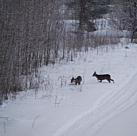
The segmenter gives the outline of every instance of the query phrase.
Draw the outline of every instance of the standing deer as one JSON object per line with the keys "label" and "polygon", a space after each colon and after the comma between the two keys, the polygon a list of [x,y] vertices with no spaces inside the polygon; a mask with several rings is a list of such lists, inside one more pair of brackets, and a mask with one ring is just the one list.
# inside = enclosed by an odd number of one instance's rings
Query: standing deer
{"label": "standing deer", "polygon": [[107,74],[105,74],[99,75],[95,73],[97,72],[94,72],[93,75],[94,76],[96,77],[98,81],[102,82],[102,80],[106,80],[110,83],[112,80],[113,82],[114,84],[114,80],[112,78],[111,80],[111,75]]}

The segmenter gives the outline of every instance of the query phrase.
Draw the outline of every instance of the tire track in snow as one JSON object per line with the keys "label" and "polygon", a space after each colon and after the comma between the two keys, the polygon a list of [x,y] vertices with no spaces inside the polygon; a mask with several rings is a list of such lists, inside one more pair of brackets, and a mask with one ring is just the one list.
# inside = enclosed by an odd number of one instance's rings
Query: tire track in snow
{"label": "tire track in snow", "polygon": [[65,125],[56,132],[54,136],[84,136],[90,136],[96,133],[102,126],[104,124],[110,119],[123,111],[129,108],[137,102],[137,87],[136,83],[137,79],[137,72],[124,87],[119,90],[113,90],[106,94],[101,97],[94,105],[91,109],[85,112],[74,119],[67,124]]}

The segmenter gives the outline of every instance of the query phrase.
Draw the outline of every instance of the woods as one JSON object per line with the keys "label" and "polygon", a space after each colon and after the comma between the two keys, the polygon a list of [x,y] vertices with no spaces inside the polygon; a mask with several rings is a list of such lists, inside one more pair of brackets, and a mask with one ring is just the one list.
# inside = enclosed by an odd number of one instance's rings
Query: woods
{"label": "woods", "polygon": [[122,30],[120,31],[125,30],[129,32],[130,32],[130,38],[132,43],[135,38],[136,40],[137,24],[137,1],[135,0],[121,0],[119,1],[114,1],[115,8],[112,16],[113,23],[116,25],[117,29]]}
{"label": "woods", "polygon": [[43,64],[47,65],[52,56],[54,60],[58,52],[59,44],[58,42],[60,38],[58,34],[62,29],[61,24],[58,7],[58,1],[54,0],[50,1],[46,0],[30,0],[32,1],[24,0],[1,0],[0,7],[0,19],[1,17],[0,28],[1,32],[0,39],[0,63],[1,67],[0,72],[0,99],[7,99],[7,94],[11,92],[15,92],[23,89],[21,85],[22,79],[20,79],[26,77],[26,84],[25,88],[27,88],[27,76],[32,73],[36,73],[38,68]]}

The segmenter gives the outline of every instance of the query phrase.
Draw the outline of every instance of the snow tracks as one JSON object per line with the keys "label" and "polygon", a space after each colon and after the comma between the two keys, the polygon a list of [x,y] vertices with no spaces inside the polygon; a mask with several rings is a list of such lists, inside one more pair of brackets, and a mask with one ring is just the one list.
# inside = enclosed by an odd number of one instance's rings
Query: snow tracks
{"label": "snow tracks", "polygon": [[108,120],[120,113],[126,110],[132,106],[137,102],[137,82],[136,84],[137,78],[137,72],[121,89],[115,90],[109,90],[111,91],[105,94],[99,99],[96,101],[93,107],[87,111],[81,114],[77,117],[72,120],[66,124],[62,125],[64,126],[58,130],[54,135],[55,136],[93,136]]}

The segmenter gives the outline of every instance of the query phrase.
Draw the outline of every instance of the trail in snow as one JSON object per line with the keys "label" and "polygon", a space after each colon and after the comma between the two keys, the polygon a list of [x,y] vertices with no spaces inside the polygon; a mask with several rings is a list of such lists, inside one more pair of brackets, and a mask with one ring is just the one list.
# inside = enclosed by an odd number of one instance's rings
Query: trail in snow
{"label": "trail in snow", "polygon": [[[125,58],[125,49],[121,48],[113,53],[112,52],[108,53],[101,57],[94,54],[90,53],[86,55],[86,61],[83,67],[83,60],[81,64],[74,63],[74,65],[71,64],[67,66],[59,66],[60,69],[55,68],[55,71],[51,69],[46,70],[48,71],[42,73],[45,77],[46,73],[51,73],[50,77],[52,77],[55,83],[54,88],[57,93],[54,98],[52,96],[50,99],[45,98],[45,92],[41,92],[37,95],[37,99],[34,95],[34,92],[30,92],[24,95],[24,93],[20,95],[18,99],[12,103],[8,104],[6,109],[1,110],[2,115],[6,115],[10,119],[6,125],[6,131],[4,132],[4,126],[1,121],[0,130],[3,136],[5,132],[7,136],[16,136],[20,135],[22,136],[26,135],[33,136],[78,136],[94,136],[107,121],[118,114],[130,107],[136,102],[137,98],[136,88],[137,73],[135,72],[136,68],[135,59],[136,61],[136,47],[134,47],[132,51],[132,48],[127,51],[127,55]],[[106,71],[110,71],[116,81],[115,84],[110,84],[106,82],[98,83],[95,78],[92,80],[88,73],[92,73],[93,68],[100,72]],[[57,81],[58,77],[62,76],[64,80],[66,79],[65,74],[67,78],[73,73],[77,73],[82,73],[83,77],[83,82],[82,86],[76,86],[64,85],[61,89],[60,85],[60,81]],[[91,62],[91,58],[96,61]],[[13,128],[17,128],[15,132]],[[53,105],[57,102],[58,105]],[[61,105],[59,101],[61,100]],[[65,71],[69,71],[68,73]]]}
{"label": "trail in snow", "polygon": [[136,83],[137,79],[137,72],[124,87],[119,90],[113,90],[101,97],[94,105],[89,111],[87,111],[80,115],[76,118],[69,122],[57,131],[54,136],[90,136],[96,133],[102,126],[107,121],[119,113],[127,109],[133,105],[137,102],[137,87]]}

